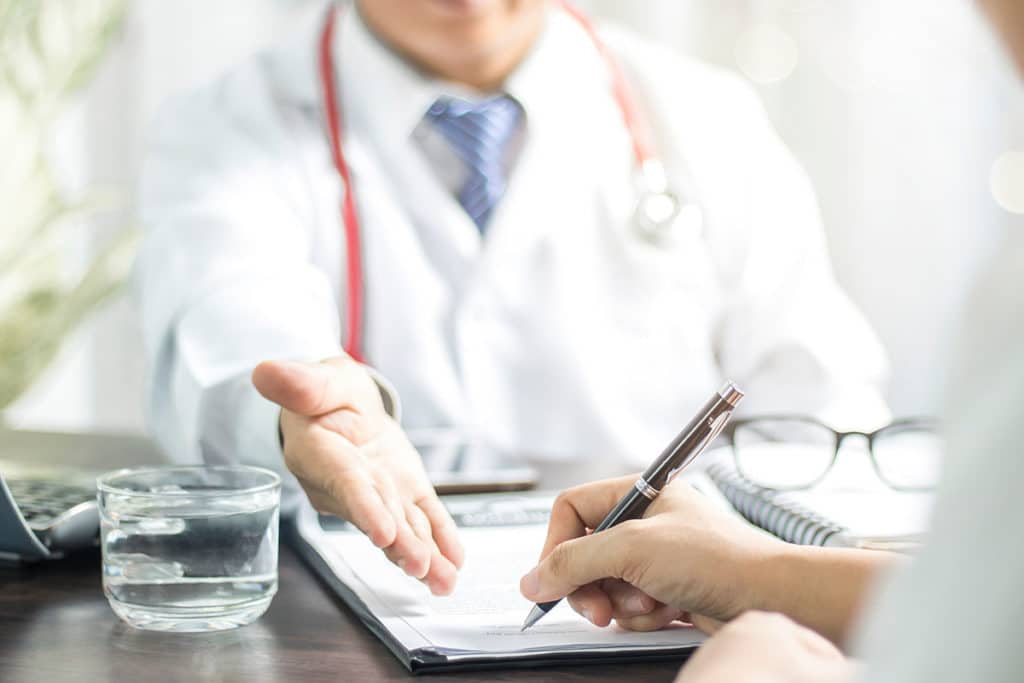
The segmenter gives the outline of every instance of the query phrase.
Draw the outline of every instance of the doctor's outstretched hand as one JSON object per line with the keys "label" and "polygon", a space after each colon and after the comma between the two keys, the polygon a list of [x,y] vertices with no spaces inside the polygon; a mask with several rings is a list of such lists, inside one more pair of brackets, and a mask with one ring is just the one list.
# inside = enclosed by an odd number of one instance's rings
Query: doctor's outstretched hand
{"label": "doctor's outstretched hand", "polygon": [[334,357],[318,363],[267,360],[253,371],[253,383],[263,396],[281,406],[280,425],[286,466],[297,478],[315,509],[348,519],[406,573],[424,582],[435,595],[451,593],[464,556],[454,523],[433,490],[419,456],[400,427],[386,412],[377,386],[363,366],[348,357]]}

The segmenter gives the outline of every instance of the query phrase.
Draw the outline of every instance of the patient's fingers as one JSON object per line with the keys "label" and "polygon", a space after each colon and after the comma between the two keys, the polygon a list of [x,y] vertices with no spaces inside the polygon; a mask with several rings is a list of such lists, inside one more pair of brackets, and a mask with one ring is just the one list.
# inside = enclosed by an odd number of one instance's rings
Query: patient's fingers
{"label": "patient's fingers", "polygon": [[681,615],[680,619],[690,623],[708,635],[712,635],[721,629],[726,623],[710,617],[694,613],[685,613]]}
{"label": "patient's fingers", "polygon": [[569,605],[578,613],[596,625],[603,627],[608,625],[612,618],[612,608],[610,600],[606,594],[600,587],[598,583],[592,583],[581,587],[568,596]]}
{"label": "patient's fingers", "polygon": [[540,557],[545,558],[555,546],[565,541],[585,535],[587,529],[596,528],[608,513],[635,482],[637,476],[627,476],[587,484],[566,490],[557,497],[552,507],[547,535]]}
{"label": "patient's fingers", "polygon": [[597,625],[606,626],[612,619],[620,621],[651,614],[663,605],[626,582],[616,579],[607,579],[579,588],[567,598],[573,609]]}
{"label": "patient's fingers", "polygon": [[684,613],[673,606],[661,604],[651,612],[637,616],[625,618],[616,618],[616,623],[626,629],[634,631],[650,631],[659,630],[680,619]]}
{"label": "patient's fingers", "polygon": [[613,619],[621,619],[642,616],[650,613],[659,607],[660,603],[639,589],[624,581],[616,579],[606,579],[600,583],[602,589],[607,595],[611,603]]}

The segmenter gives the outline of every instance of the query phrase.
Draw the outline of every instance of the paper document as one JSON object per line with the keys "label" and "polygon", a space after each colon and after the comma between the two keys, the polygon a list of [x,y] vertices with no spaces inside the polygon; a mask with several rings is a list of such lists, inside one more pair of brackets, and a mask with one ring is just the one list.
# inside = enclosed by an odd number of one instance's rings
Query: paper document
{"label": "paper document", "polygon": [[681,624],[653,633],[630,632],[614,626],[599,628],[587,622],[564,601],[529,631],[519,632],[532,604],[519,594],[519,578],[535,565],[546,534],[546,518],[552,500],[550,496],[493,494],[457,498],[445,501],[459,526],[467,557],[453,595],[435,598],[423,584],[405,575],[360,533],[348,527],[336,530],[324,529],[315,513],[302,515],[299,525],[300,536],[365,607],[364,622],[369,618],[385,630],[395,655],[408,654],[407,667],[437,661],[450,665],[460,661],[483,662],[548,659],[554,654],[597,654],[608,658],[620,653],[685,653],[703,641],[702,633]]}

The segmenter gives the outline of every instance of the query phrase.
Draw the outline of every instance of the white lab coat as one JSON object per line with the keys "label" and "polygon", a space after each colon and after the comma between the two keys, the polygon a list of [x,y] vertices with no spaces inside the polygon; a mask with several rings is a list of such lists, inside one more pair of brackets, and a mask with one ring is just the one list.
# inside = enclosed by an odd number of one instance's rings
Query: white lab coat
{"label": "white lab coat", "polygon": [[[600,33],[624,67],[656,135],[658,153],[677,184],[704,207],[706,228],[681,234],[672,247],[653,246],[638,239],[629,222],[633,199],[629,140],[609,89],[608,71],[580,26],[552,8],[543,37],[507,85],[526,110],[527,130],[508,188],[483,238],[407,134],[443,85],[423,78],[373,40],[352,10],[344,12],[335,47],[346,143],[363,230],[367,360],[398,389],[406,428],[451,427],[506,452],[549,461],[588,460],[572,469],[585,478],[645,465],[727,376],[748,390],[747,410],[812,413],[845,425],[871,426],[888,416],[879,389],[887,369],[879,342],[833,279],[811,184],[772,129],[752,90],[735,77],[609,28]],[[249,378],[253,365],[267,358],[319,359],[339,353],[344,307],[344,243],[338,208],[342,190],[325,141],[314,56],[319,22],[288,44],[255,57],[210,86],[171,101],[155,124],[140,198],[145,237],[136,276],[149,358],[148,411],[154,433],[179,461],[234,461],[281,467],[276,408],[253,391]]]}

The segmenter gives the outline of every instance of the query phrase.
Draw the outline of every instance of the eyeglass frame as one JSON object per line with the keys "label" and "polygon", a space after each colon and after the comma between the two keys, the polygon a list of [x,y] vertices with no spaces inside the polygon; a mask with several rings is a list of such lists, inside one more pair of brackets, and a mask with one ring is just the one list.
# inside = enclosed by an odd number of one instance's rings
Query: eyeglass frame
{"label": "eyeglass frame", "polygon": [[[775,414],[746,417],[732,420],[723,431],[722,435],[727,438],[737,472],[745,479],[763,488],[778,491],[800,491],[812,489],[827,477],[834,467],[843,441],[850,437],[863,437],[867,440],[869,460],[879,480],[894,491],[917,492],[934,490],[935,486],[908,486],[896,485],[887,479],[879,466],[874,449],[875,440],[883,433],[895,427],[915,427],[938,433],[939,419],[928,416],[912,416],[895,420],[882,427],[871,432],[855,431],[840,431],[811,416],[801,415],[779,415]],[[752,423],[771,420],[778,421],[801,422],[818,426],[832,433],[834,438],[832,457],[820,476],[808,484],[797,486],[766,486],[749,477],[744,473],[736,447],[735,434],[738,429]]]}

